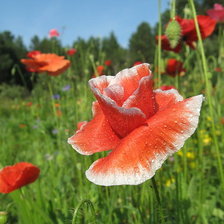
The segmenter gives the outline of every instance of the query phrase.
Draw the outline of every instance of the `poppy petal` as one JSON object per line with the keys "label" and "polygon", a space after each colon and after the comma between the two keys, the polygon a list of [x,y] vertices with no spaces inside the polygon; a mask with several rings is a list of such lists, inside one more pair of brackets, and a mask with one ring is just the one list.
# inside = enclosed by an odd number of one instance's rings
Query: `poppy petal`
{"label": "poppy petal", "polygon": [[[95,88],[99,89],[101,93],[111,97],[111,96],[106,93],[114,91],[114,87],[118,88],[119,85],[119,90],[125,91],[122,93],[117,91],[117,95],[122,95],[122,101],[123,99],[122,103],[137,89],[139,85],[139,81],[144,77],[152,74],[149,68],[149,64],[143,63],[145,64],[138,65],[133,67],[129,69],[125,69],[121,71],[115,76],[103,76],[92,79],[89,82],[89,84],[94,93]],[[113,97],[111,99],[115,100]],[[121,96],[118,96],[119,99]]]}
{"label": "poppy petal", "polygon": [[[90,87],[99,103],[101,108],[103,112],[107,118],[112,128],[118,136],[122,137],[126,136],[130,132],[144,123],[146,119],[146,115],[138,108],[133,107],[129,108],[120,107],[119,105],[133,93],[139,87],[140,81],[143,77],[152,75],[148,64],[143,64],[134,67],[130,69],[126,69],[117,74],[115,77],[109,76],[110,77],[103,76],[90,80],[89,83]],[[115,101],[118,100],[118,102]]]}
{"label": "poppy petal", "polygon": [[157,89],[153,92],[155,92],[155,96],[156,106],[158,111],[161,111],[167,108],[172,106],[176,103],[183,100],[183,98],[178,92],[176,89],[172,89],[164,91],[160,89]]}
{"label": "poppy petal", "polygon": [[[166,35],[162,35],[161,37],[160,35],[161,41],[161,46],[163,50],[172,51],[176,53],[178,53],[181,51],[182,45],[181,47],[181,42],[179,42],[179,44],[174,48],[171,47],[168,39]],[[159,37],[160,36],[156,36],[157,43],[158,43]]]}
{"label": "poppy petal", "polygon": [[71,144],[74,149],[81,154],[86,155],[90,155],[96,152],[104,151],[113,149],[119,144],[120,140],[116,135],[111,128],[100,107],[98,103],[99,102],[94,102],[93,105],[93,111],[94,117],[90,122],[82,123],[82,124],[73,136],[68,139],[68,143]]}
{"label": "poppy petal", "polygon": [[100,93],[98,89],[94,89],[94,94],[100,105],[103,112],[110,124],[115,133],[121,137],[127,136],[126,135],[137,127],[141,125],[145,122],[146,118],[145,114],[138,108],[130,108],[128,109],[121,107],[118,106],[115,101],[108,97]]}
{"label": "poppy petal", "polygon": [[216,21],[215,20],[208,16],[202,15],[198,15],[197,17],[200,28],[201,34],[203,39],[209,36],[213,33],[214,30],[216,25]]}
{"label": "poppy petal", "polygon": [[139,86],[131,96],[123,103],[122,107],[126,108],[130,108],[135,107],[140,109],[146,116],[146,118],[148,118],[154,114],[156,110],[155,104],[154,93],[152,88],[153,86],[152,76],[146,76],[148,77],[143,77],[140,81]]}
{"label": "poppy petal", "polygon": [[118,73],[115,77],[110,84],[113,85],[113,84],[117,84],[123,87],[124,89],[124,99],[123,103],[129,96],[131,96],[134,91],[139,87],[139,83],[142,78],[148,76],[152,76],[150,69],[150,65],[146,63],[142,63],[144,64],[137,65],[129,69],[125,69]]}
{"label": "poppy petal", "polygon": [[[216,21],[208,16],[200,15],[198,15],[197,18],[199,26],[202,39],[204,39],[211,35],[212,34],[214,30],[216,25]],[[184,39],[186,42],[191,48],[195,48],[194,43],[194,42],[198,40],[198,38],[195,26],[194,19],[189,19],[191,20],[185,20],[185,25],[192,24],[189,26],[194,28],[189,30],[185,32]]]}
{"label": "poppy petal", "polygon": [[55,76],[56,76],[62,73],[70,66],[70,62],[69,60],[65,60],[63,56],[60,56],[52,54],[40,54],[38,58],[38,60],[42,60],[41,59],[44,61],[51,62],[39,68],[40,73],[41,72],[48,72],[48,75]]}
{"label": "poppy petal", "polygon": [[224,7],[220,6],[222,5],[216,4],[215,4],[216,6],[219,5],[218,7],[214,7],[214,9],[211,9],[207,10],[207,14],[212,18],[218,22],[224,22]]}
{"label": "poppy petal", "polygon": [[21,187],[31,183],[35,181],[38,177],[40,172],[40,169],[32,164],[30,163],[25,162],[21,162],[12,166],[8,166],[4,168],[0,171],[0,192],[3,193],[9,193]]}
{"label": "poppy petal", "polygon": [[156,113],[154,116],[147,120],[147,127],[146,125],[139,127],[122,140],[118,147],[114,150],[106,157],[100,159],[94,162],[86,172],[87,179],[96,184],[105,186],[126,184],[131,185],[136,185],[141,183],[154,176],[156,170],[160,168],[163,162],[171,155],[182,147],[184,143],[194,132],[198,124],[201,105],[203,100],[203,96],[199,95],[177,103],[170,107],[162,111]]}

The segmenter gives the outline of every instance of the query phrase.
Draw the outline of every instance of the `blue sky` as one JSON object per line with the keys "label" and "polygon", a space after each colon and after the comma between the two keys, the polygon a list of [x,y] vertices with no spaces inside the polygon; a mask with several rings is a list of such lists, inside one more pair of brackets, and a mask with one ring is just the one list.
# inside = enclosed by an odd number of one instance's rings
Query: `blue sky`
{"label": "blue sky", "polygon": [[[128,46],[128,41],[131,35],[136,29],[139,24],[144,21],[148,22],[153,26],[158,20],[158,11],[157,0],[19,0],[9,0],[5,1],[1,0],[0,27],[0,32],[7,30],[11,31],[16,36],[21,35],[26,45],[29,45],[31,37],[37,35],[42,38],[47,37],[50,29],[55,28],[61,33],[60,39],[64,45],[71,45],[78,36],[86,39],[91,36],[100,37],[108,36],[111,31],[114,31],[120,44],[125,47]],[[162,4],[162,11],[168,8],[169,0],[161,0]]]}

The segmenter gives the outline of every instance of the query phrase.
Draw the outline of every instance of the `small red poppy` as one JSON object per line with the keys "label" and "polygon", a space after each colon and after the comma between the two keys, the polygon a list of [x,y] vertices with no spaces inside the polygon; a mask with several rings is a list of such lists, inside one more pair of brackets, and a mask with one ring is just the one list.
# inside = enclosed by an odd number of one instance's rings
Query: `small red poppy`
{"label": "small red poppy", "polygon": [[56,76],[62,73],[67,70],[67,69],[70,65],[70,61],[65,59],[64,60],[64,56],[59,56],[55,54],[41,54],[34,55],[32,59],[21,59],[21,62],[26,65],[27,70],[30,71],[39,73],[46,72],[47,72],[48,75],[52,76]]}
{"label": "small red poppy", "polygon": [[25,124],[19,124],[20,129],[21,128],[24,128],[28,126]]}
{"label": "small red poppy", "polygon": [[77,50],[73,48],[72,48],[67,51],[67,55],[72,56],[77,52]]}
{"label": "small red poppy", "polygon": [[166,67],[165,74],[167,74],[173,77],[178,76],[182,76],[184,75],[186,71],[183,67],[183,63],[180,61],[173,58],[169,59],[168,59]]}
{"label": "small red poppy", "polygon": [[30,163],[24,162],[20,162],[12,166],[8,166],[0,170],[0,193],[9,193],[24,186],[29,184],[33,182],[39,177],[40,169],[32,164]]}
{"label": "small red poppy", "polygon": [[26,105],[27,107],[31,107],[33,103],[31,102],[27,102]]}
{"label": "small red poppy", "polygon": [[224,118],[223,116],[220,120],[220,123],[224,125]]}
{"label": "small red poppy", "polygon": [[111,60],[107,60],[103,63],[107,66],[111,66],[112,65],[112,61]]}
{"label": "small red poppy", "polygon": [[58,33],[57,29],[51,29],[49,32],[49,37],[56,37],[60,36],[59,31]]}
{"label": "small red poppy", "polygon": [[223,23],[224,21],[224,7],[220,4],[214,4],[214,8],[213,9],[209,9],[207,12],[208,15],[212,18],[218,22]]}
{"label": "small red poppy", "polygon": [[217,67],[213,69],[215,70],[214,71],[218,72],[222,72],[222,68],[218,67]]}
{"label": "small red poppy", "polygon": [[27,57],[32,58],[34,58],[36,55],[41,54],[41,51],[33,50],[35,51],[31,51],[27,53]]}
{"label": "small red poppy", "polygon": [[99,76],[103,75],[104,70],[104,66],[102,65],[100,65],[96,67],[97,72]]}

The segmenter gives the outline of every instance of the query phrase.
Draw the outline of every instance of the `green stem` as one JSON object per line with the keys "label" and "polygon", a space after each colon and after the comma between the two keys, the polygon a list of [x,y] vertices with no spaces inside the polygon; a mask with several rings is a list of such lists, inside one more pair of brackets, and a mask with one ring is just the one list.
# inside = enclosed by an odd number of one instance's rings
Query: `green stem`
{"label": "green stem", "polygon": [[53,112],[56,119],[56,111],[54,103],[53,94],[52,88],[51,85],[50,80],[48,80],[48,87],[51,99],[51,103]]}
{"label": "green stem", "polygon": [[219,26],[218,41],[219,47],[220,45],[219,49],[218,64],[221,65],[222,58],[224,57],[224,28],[223,30],[224,26],[224,25],[220,23]]}
{"label": "green stem", "polygon": [[215,129],[214,116],[212,103],[211,86],[209,78],[209,75],[207,63],[204,50],[202,39],[197,18],[194,2],[193,0],[189,0],[190,5],[192,10],[195,24],[198,40],[199,44],[199,48],[202,60],[202,65],[205,78],[206,89],[206,93],[208,101],[209,109],[209,113],[212,119],[212,134],[214,142],[216,153],[217,160],[218,164],[218,169],[223,189],[224,189],[224,183],[223,168],[221,160],[220,151],[217,138],[215,133]]}
{"label": "green stem", "polygon": [[159,205],[161,205],[161,202],[159,193],[155,178],[156,177],[152,177],[152,182],[153,188],[155,192],[156,198]]}
{"label": "green stem", "polygon": [[170,14],[170,18],[173,19],[175,17],[176,13],[176,0],[171,0],[170,3],[171,7]]}
{"label": "green stem", "polygon": [[15,64],[14,66],[17,70],[19,74],[21,79],[24,86],[28,89],[28,86],[22,72],[18,64]]}
{"label": "green stem", "polygon": [[158,42],[158,55],[157,53],[158,59],[158,65],[157,63],[158,67],[157,65],[158,69],[158,87],[162,86],[161,85],[161,37],[162,29],[161,14],[161,0],[158,0],[158,11],[159,17],[158,32],[158,37],[159,35]]}

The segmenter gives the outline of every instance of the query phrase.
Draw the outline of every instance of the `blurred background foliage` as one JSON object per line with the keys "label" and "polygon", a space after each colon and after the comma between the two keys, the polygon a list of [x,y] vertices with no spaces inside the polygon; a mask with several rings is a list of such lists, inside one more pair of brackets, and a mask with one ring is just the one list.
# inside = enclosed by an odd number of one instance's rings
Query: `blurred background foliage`
{"label": "blurred background foliage", "polygon": [[[122,47],[117,40],[116,36],[112,31],[108,36],[101,39],[97,37],[90,37],[87,41],[80,37],[73,42],[72,46],[63,46],[59,38],[46,38],[40,39],[36,34],[31,40],[29,46],[25,46],[21,37],[16,37],[9,31],[2,31],[0,34],[0,84],[18,85],[26,87],[28,90],[32,90],[37,80],[36,76],[32,76],[30,72],[26,71],[25,66],[20,61],[21,58],[26,58],[27,51],[38,50],[44,53],[55,53],[66,56],[72,61],[71,65],[75,72],[74,76],[81,78],[83,75],[83,61],[87,64],[89,63],[89,69],[90,71],[94,69],[91,62],[89,60],[93,62],[97,65],[103,64],[105,60],[111,60],[112,62],[111,69],[106,73],[110,75],[116,74],[116,72],[125,67],[131,67],[136,61],[153,63],[156,45],[155,37],[158,30],[158,24],[153,27],[146,22],[142,22],[136,29],[136,31],[130,36],[128,48]],[[207,55],[213,55],[215,58],[218,51],[218,45],[214,43],[219,32],[216,30],[213,35],[204,42]],[[213,7],[214,3],[223,3],[223,0],[216,0],[215,2],[212,0],[196,0],[195,2],[198,14],[206,14],[206,10]],[[189,8],[185,0],[178,0],[176,3],[177,15],[183,17],[192,18]],[[163,32],[164,32],[165,26],[170,18],[170,11],[167,9],[162,15]],[[66,51],[71,47],[76,48],[77,52],[73,58],[67,56]],[[89,73],[89,77],[93,76]]]}

